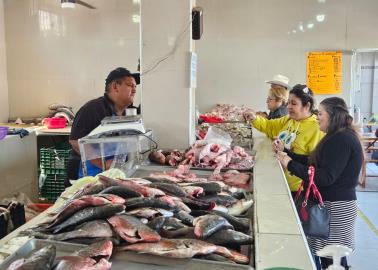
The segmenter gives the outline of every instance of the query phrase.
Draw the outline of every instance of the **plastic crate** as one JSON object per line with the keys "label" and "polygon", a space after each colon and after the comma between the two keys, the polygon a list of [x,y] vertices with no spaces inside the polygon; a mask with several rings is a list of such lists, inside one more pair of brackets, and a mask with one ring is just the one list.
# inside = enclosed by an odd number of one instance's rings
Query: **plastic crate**
{"label": "plastic crate", "polygon": [[52,148],[41,148],[40,151],[40,167],[41,173],[48,174],[65,174],[70,153],[71,149],[58,149],[54,148],[50,147]]}
{"label": "plastic crate", "polygon": [[64,175],[52,174],[48,174],[40,190],[39,198],[45,199],[49,201],[55,201],[65,189],[64,183],[66,176]]}
{"label": "plastic crate", "polygon": [[64,146],[59,146],[63,149],[58,149],[54,147],[40,149],[40,158],[39,162],[40,176],[45,179],[42,186],[39,191],[39,195],[40,199],[44,199],[50,201],[55,201],[65,189],[64,183],[66,178],[67,173],[66,168],[67,170],[68,159],[71,151],[67,145],[62,145]]}

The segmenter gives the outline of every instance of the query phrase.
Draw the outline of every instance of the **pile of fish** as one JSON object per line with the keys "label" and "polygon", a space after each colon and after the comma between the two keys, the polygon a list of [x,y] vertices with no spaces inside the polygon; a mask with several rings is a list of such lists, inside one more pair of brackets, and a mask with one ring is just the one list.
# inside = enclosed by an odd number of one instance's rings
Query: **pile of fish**
{"label": "pile of fish", "polygon": [[16,260],[6,270],[23,270],[27,269],[60,270],[106,270],[111,269],[112,264],[108,261],[112,253],[113,245],[111,241],[100,241],[96,243],[79,250],[72,254],[67,256],[62,256],[56,257],[56,247],[52,244],[44,247],[33,252],[29,257]]}
{"label": "pile of fish", "polygon": [[246,170],[251,169],[254,164],[254,157],[247,153],[244,148],[237,146],[231,148],[215,143],[210,143],[204,140],[197,140],[189,149],[184,152],[178,150],[166,151],[160,150],[152,151],[149,156],[150,161],[163,165],[169,165],[173,166],[182,165],[190,165],[191,167],[202,168],[207,168],[214,169],[214,174],[219,174],[223,168],[227,169]]}
{"label": "pile of fish", "polygon": [[37,238],[88,244],[104,241],[111,241],[114,245],[117,252],[132,251],[174,258],[187,258],[196,257],[205,259],[245,264],[249,263],[249,257],[240,252],[253,242],[250,230],[250,216],[244,215],[251,207],[253,202],[250,197],[251,175],[234,171],[217,175],[214,179],[199,178],[188,170],[189,166],[182,166],[171,172],[154,173],[142,178],[114,179],[99,175],[99,183],[87,185],[71,197],[62,208],[57,210],[51,220],[27,232]]}

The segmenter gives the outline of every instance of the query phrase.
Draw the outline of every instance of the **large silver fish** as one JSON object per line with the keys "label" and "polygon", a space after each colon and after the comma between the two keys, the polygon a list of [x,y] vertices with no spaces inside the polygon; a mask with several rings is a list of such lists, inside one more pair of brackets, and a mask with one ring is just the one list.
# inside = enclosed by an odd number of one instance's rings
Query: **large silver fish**
{"label": "large silver fish", "polygon": [[234,204],[228,207],[227,210],[228,210],[227,213],[231,215],[240,215],[246,212],[253,204],[253,200],[248,200],[242,199],[244,200],[240,200]]}
{"label": "large silver fish", "polygon": [[56,255],[56,250],[55,246],[51,245],[50,245],[38,250],[31,254],[31,256],[27,258],[23,258],[15,261],[9,266],[7,270],[32,270],[47,269],[51,269]]}
{"label": "large silver fish", "polygon": [[59,258],[59,262],[55,268],[53,269],[56,270],[106,270],[111,269],[111,263],[106,260],[107,259],[102,258],[97,264],[95,259],[87,257],[75,256],[71,255],[73,256],[64,256]]}
{"label": "large silver fish", "polygon": [[96,220],[92,221],[86,222],[75,227],[72,231],[56,234],[51,235],[38,232],[32,232],[31,235],[37,238],[53,240],[58,241],[64,241],[72,239],[87,238],[110,238],[116,236],[114,233],[110,224],[104,220]]}
{"label": "large silver fish", "polygon": [[114,215],[123,211],[124,211],[125,207],[124,205],[112,204],[108,205],[93,207],[88,207],[77,212],[73,215],[60,224],[56,226],[53,227],[53,233],[57,233],[71,226],[80,224],[84,222],[98,219],[102,219],[110,217]]}
{"label": "large silver fish", "polygon": [[76,252],[75,255],[81,256],[84,257],[88,257],[97,259],[100,258],[104,258],[108,260],[112,254],[113,248],[113,244],[111,241],[107,240],[103,240],[88,246]]}
{"label": "large silver fish", "polygon": [[194,219],[193,224],[195,226],[194,231],[195,234],[198,238],[205,239],[216,232],[222,229],[234,229],[232,225],[224,218],[216,215],[212,215],[208,214],[210,215],[206,215],[198,217]]}
{"label": "large silver fish", "polygon": [[143,242],[156,242],[161,239],[160,235],[149,227],[141,222],[138,218],[124,214],[119,215],[115,215],[108,219],[109,223],[113,226],[114,230],[118,233],[120,237],[130,243]]}
{"label": "large silver fish", "polygon": [[133,251],[168,257],[177,258],[190,258],[195,255],[204,254],[208,254],[212,253],[217,250],[216,246],[210,243],[205,242],[200,240],[192,239],[164,239],[155,243],[140,243],[124,246],[119,248],[118,250],[124,250]]}

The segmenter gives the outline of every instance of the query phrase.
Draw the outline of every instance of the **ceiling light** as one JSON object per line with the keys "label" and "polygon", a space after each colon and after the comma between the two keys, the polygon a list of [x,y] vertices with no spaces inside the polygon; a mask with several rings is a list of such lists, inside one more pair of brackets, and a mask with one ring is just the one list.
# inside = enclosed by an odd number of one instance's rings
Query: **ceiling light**
{"label": "ceiling light", "polygon": [[64,8],[75,8],[75,1],[65,0],[61,0],[61,7]]}
{"label": "ceiling light", "polygon": [[308,29],[312,29],[314,27],[314,23],[308,23],[307,26]]}
{"label": "ceiling light", "polygon": [[132,21],[135,23],[140,23],[140,15],[135,14],[133,15],[132,16]]}
{"label": "ceiling light", "polygon": [[324,14],[320,14],[316,16],[316,20],[319,22],[323,22],[325,18],[325,15]]}

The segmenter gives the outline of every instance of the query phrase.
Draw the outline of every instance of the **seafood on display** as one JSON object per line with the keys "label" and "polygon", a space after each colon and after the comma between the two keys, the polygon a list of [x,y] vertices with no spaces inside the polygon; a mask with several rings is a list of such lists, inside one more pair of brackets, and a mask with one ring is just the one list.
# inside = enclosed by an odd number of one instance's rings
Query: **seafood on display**
{"label": "seafood on display", "polygon": [[[115,179],[99,175],[99,184],[90,184],[77,193],[46,223],[41,223],[34,229],[23,232],[37,238],[78,243],[92,244],[86,249],[68,256],[56,258],[56,269],[110,269],[112,253],[130,251],[167,257],[180,258],[198,257],[204,259],[214,260],[245,264],[249,263],[249,256],[245,255],[246,245],[252,244],[250,209],[252,205],[250,183],[251,174],[232,171],[212,177],[199,177],[190,171],[188,165],[181,165],[175,170],[164,172],[154,172],[145,177],[139,178]],[[39,252],[44,256],[33,255],[17,264],[39,261],[45,265],[50,265],[53,251],[53,247]]]}

